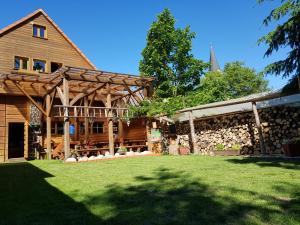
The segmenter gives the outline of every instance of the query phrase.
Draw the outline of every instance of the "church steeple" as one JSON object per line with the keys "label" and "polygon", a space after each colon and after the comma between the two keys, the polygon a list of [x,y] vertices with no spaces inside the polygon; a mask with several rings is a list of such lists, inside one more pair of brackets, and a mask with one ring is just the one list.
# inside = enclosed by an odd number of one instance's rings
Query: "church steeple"
{"label": "church steeple", "polygon": [[210,71],[221,71],[220,67],[216,58],[214,50],[211,44],[210,53]]}

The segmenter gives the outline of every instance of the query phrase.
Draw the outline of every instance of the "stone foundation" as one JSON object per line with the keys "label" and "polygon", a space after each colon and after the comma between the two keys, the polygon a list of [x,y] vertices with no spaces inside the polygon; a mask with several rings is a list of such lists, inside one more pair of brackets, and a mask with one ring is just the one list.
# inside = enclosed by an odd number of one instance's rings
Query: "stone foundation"
{"label": "stone foundation", "polygon": [[[197,144],[202,153],[208,153],[213,150],[217,144],[223,144],[226,149],[230,149],[233,145],[237,144],[241,146],[241,154],[260,154],[259,139],[258,132],[256,126],[253,112],[248,112],[232,115],[225,115],[207,119],[195,120],[195,129]],[[283,140],[299,137],[300,129],[300,108],[281,106],[282,107],[267,108],[258,111],[262,127],[263,135],[265,142],[266,150],[268,154],[282,154],[283,152],[282,144]],[[176,124],[176,130],[180,138],[180,144],[191,146],[189,134],[190,134],[189,124],[188,121]]]}

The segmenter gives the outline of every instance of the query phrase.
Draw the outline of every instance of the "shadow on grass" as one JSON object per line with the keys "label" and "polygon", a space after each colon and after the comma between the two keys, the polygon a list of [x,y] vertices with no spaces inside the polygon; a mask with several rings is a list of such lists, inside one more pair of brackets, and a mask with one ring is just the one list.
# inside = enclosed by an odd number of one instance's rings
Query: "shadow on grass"
{"label": "shadow on grass", "polygon": [[[85,195],[83,201],[79,203],[57,189],[48,184],[45,179],[51,175],[27,163],[0,166],[0,224],[88,224],[118,224],[122,225],[159,224],[186,225],[199,224],[250,224],[273,223],[273,219],[285,212],[286,217],[300,222],[298,210],[294,205],[299,203],[297,199],[293,202],[289,200],[289,205],[281,205],[280,200],[265,197],[269,207],[254,202],[244,201],[236,197],[235,194],[251,196],[258,200],[264,197],[254,192],[247,192],[243,190],[227,189],[228,195],[221,195],[215,191],[218,187],[209,186],[181,171],[172,171],[165,168],[159,168],[148,176],[137,176],[134,184],[126,186],[117,184],[107,187],[106,191],[101,193],[94,193],[90,196]],[[285,191],[299,191],[296,187]],[[89,210],[94,208],[94,214]],[[286,211],[284,207],[289,207]],[[256,219],[252,220],[253,215]]]}
{"label": "shadow on grass", "polygon": [[[219,187],[208,186],[199,180],[193,179],[189,174],[179,171],[171,171],[165,168],[161,168],[153,172],[152,176],[139,176],[135,178],[138,184],[125,187],[116,184],[110,187],[107,192],[100,196],[86,197],[85,204],[104,204],[109,205],[111,210],[114,212],[112,216],[104,220],[109,224],[166,224],[179,225],[184,224],[188,225],[197,224],[209,224],[213,225],[226,224],[257,224],[275,222],[276,218],[282,216],[283,210],[280,199],[261,195],[255,192],[226,188],[226,195],[215,192]],[[295,207],[296,202],[291,202],[289,198],[289,204],[290,210],[281,218],[283,224],[294,224],[285,221],[285,216],[289,217],[293,221],[300,221],[298,211]],[[248,201],[244,201],[243,196],[260,201],[263,197],[268,204],[262,205],[256,202]]]}
{"label": "shadow on grass", "polygon": [[0,164],[0,224],[10,225],[21,224],[19,225],[30,224],[97,224],[100,220],[93,215],[89,211],[83,204],[76,202],[65,194],[49,184],[44,179],[52,176],[27,162],[24,163]]}
{"label": "shadow on grass", "polygon": [[261,167],[275,167],[289,169],[293,169],[300,170],[300,159],[298,158],[292,159],[294,158],[277,158],[259,157],[250,157],[246,158],[240,158],[228,159],[227,161],[232,163],[239,164],[255,164]]}

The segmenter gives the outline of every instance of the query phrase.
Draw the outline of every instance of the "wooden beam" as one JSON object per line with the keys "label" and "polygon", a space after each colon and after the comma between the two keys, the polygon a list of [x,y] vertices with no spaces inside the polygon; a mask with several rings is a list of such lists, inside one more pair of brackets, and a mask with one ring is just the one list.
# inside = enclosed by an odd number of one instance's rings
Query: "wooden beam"
{"label": "wooden beam", "polygon": [[[109,146],[109,150],[111,155],[114,155],[114,144],[113,129],[112,112],[113,111],[109,110],[108,117],[108,132]],[[107,95],[107,99],[106,103],[107,103],[106,107],[111,108],[112,103],[111,100],[111,95],[109,91]],[[107,85],[107,89],[110,90],[109,85],[108,83]]]}
{"label": "wooden beam", "polygon": [[96,91],[100,89],[107,84],[97,84],[95,88],[89,91],[84,92],[86,93],[81,93],[74,97],[70,103],[70,106],[73,106],[76,102],[82,98],[83,98],[92,94]]}
{"label": "wooden beam", "polygon": [[65,100],[66,102],[64,94],[60,87],[56,87],[57,92],[60,99],[62,103],[63,104],[64,104]]}
{"label": "wooden beam", "polygon": [[46,110],[47,114],[46,119],[46,142],[47,154],[47,158],[50,159],[51,159],[51,154],[52,150],[51,145],[51,119],[50,115],[51,105],[51,96],[48,94],[46,97]]}
{"label": "wooden beam", "polygon": [[43,114],[45,116],[47,116],[47,114],[42,107],[42,106],[35,101],[22,87],[18,82],[13,81],[13,82],[18,89],[34,104]]}
{"label": "wooden beam", "polygon": [[124,85],[126,89],[133,97],[137,102],[137,103],[141,102],[141,99],[137,98],[139,97],[137,96],[136,95],[129,87],[125,81],[123,81],[124,83]]}
{"label": "wooden beam", "polygon": [[146,124],[146,129],[147,143],[148,151],[152,152],[152,148],[151,133],[151,123],[150,119],[147,119]]}
{"label": "wooden beam", "polygon": [[57,90],[55,88],[55,90],[52,97],[50,105],[49,111],[47,111],[47,115],[50,115],[53,107],[53,105],[55,98]]}
{"label": "wooden beam", "polygon": [[88,110],[88,97],[86,97],[88,96],[84,97],[84,106],[85,106],[84,110],[84,114],[85,118],[84,118],[85,134],[85,142],[87,142],[89,138],[89,127],[88,112],[87,114]]}
{"label": "wooden beam", "polygon": [[118,121],[118,134],[119,140],[121,147],[124,143],[124,131],[123,122],[120,118]]}
{"label": "wooden beam", "polygon": [[252,102],[252,107],[255,118],[256,125],[258,130],[259,138],[260,149],[262,154],[266,154],[266,152],[264,140],[261,126],[259,116],[257,109],[256,102]]}
{"label": "wooden beam", "polygon": [[195,133],[194,122],[192,111],[189,111],[189,118],[190,132],[192,147],[194,154],[199,154],[199,151],[198,150],[195,135],[196,137]]}
{"label": "wooden beam", "polygon": [[60,80],[57,84],[53,85],[47,92],[45,95],[45,96],[51,93],[55,90],[56,90],[56,87],[60,86],[62,84],[63,80]]}
{"label": "wooden beam", "polygon": [[[130,95],[131,95],[131,93],[127,93],[129,94],[126,94],[122,96],[115,97],[115,98],[111,100],[114,101],[121,99]],[[144,89],[144,87],[141,87],[139,88],[134,91],[131,92],[134,93],[135,93]]]}
{"label": "wooden beam", "polygon": [[91,107],[95,98],[97,94],[97,91],[95,91],[90,101],[89,106],[90,107]]}
{"label": "wooden beam", "polygon": [[[68,115],[67,110],[65,110],[64,121],[64,147],[65,159],[67,159],[69,157],[70,153],[70,123]],[[69,81],[66,79],[68,78],[63,78],[63,88],[64,100],[63,105],[65,106],[69,106]]]}

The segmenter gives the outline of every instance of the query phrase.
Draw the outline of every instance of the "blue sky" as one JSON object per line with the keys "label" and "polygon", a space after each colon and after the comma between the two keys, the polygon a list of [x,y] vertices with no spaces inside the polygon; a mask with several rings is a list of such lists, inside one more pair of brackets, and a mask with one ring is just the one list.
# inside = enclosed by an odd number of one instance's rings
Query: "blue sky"
{"label": "blue sky", "polygon": [[[100,70],[138,74],[138,63],[141,58],[141,53],[145,45],[147,32],[151,24],[159,13],[165,8],[169,8],[177,20],[176,25],[180,27],[190,25],[192,31],[196,32],[196,37],[193,42],[193,55],[205,61],[209,60],[210,42],[213,44],[219,64],[223,67],[225,63],[237,60],[245,62],[247,66],[260,71],[270,62],[286,57],[287,50],[283,49],[270,58],[263,57],[266,46],[257,46],[257,39],[275,26],[266,29],[262,24],[262,20],[270,11],[279,4],[281,0],[269,1],[262,5],[258,5],[255,0],[177,0],[133,0],[119,1],[115,0],[105,1],[87,0],[83,1],[29,0],[21,0],[17,1],[2,1],[0,12],[0,28],[7,25],[39,8],[44,9],[47,13]],[[281,88],[288,80],[280,77],[267,76],[271,88]]]}

